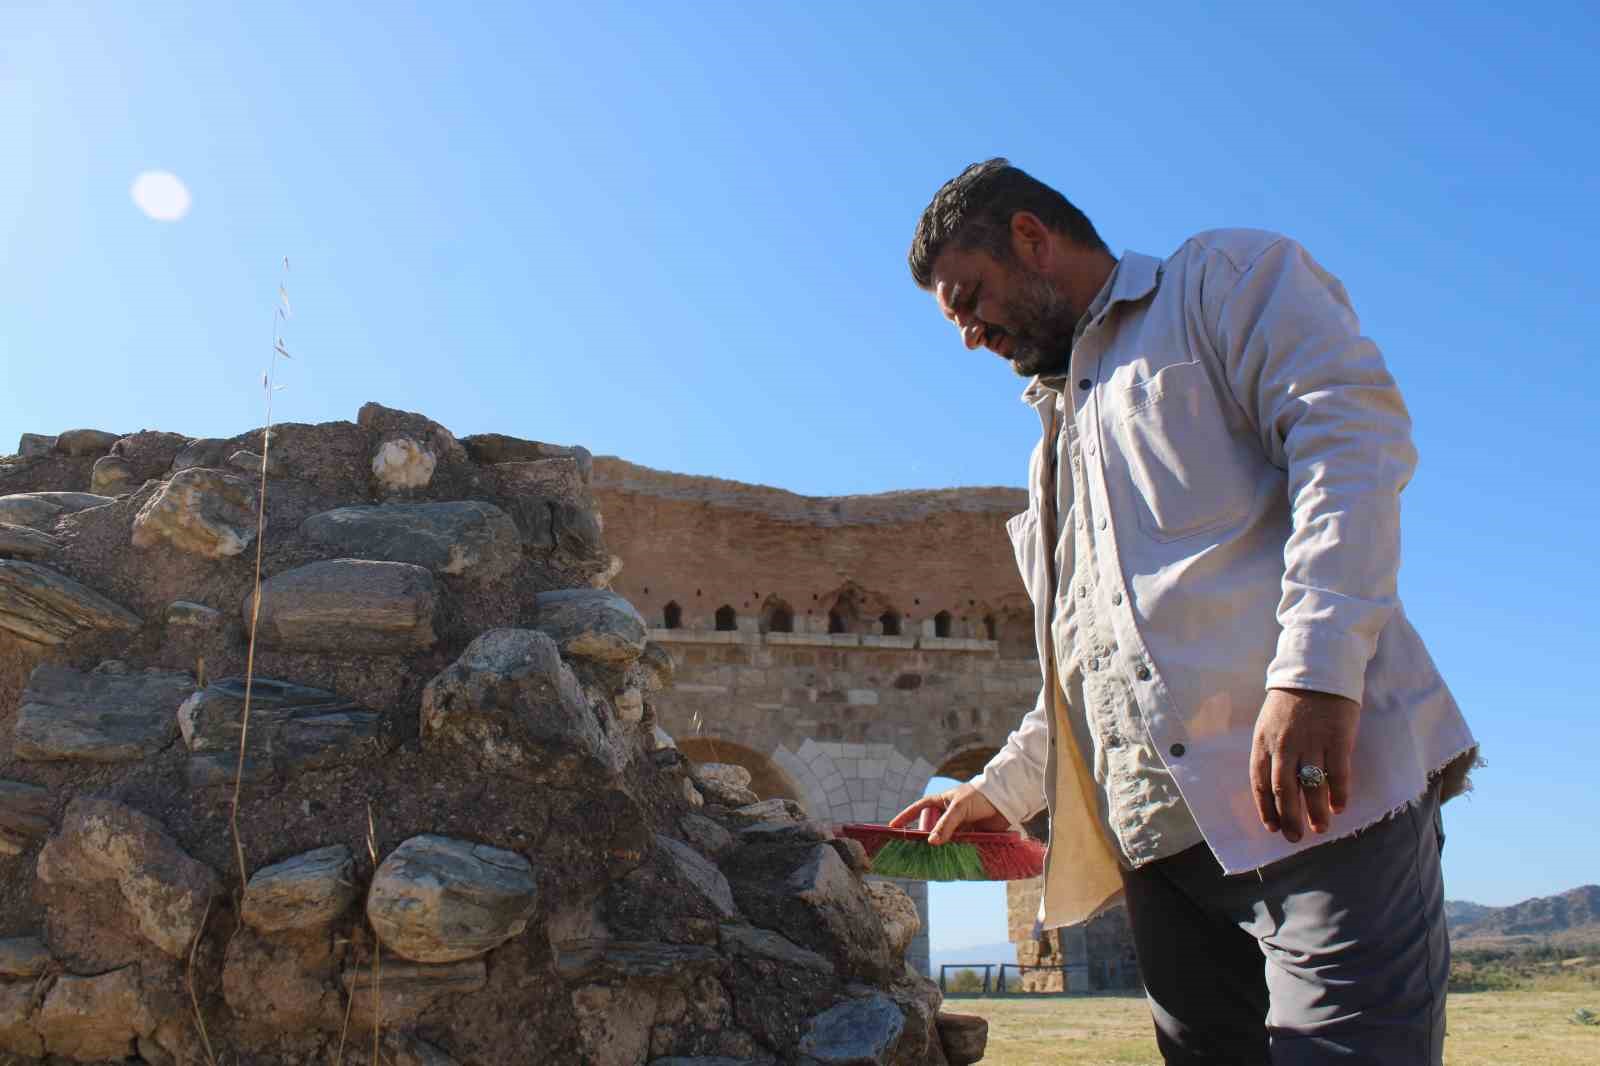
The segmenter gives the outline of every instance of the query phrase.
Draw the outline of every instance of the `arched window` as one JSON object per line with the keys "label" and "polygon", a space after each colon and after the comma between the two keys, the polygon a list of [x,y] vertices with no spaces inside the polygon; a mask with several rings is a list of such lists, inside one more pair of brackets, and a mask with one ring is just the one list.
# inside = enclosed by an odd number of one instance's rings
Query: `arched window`
{"label": "arched window", "polygon": [[771,610],[767,628],[769,632],[790,633],[794,632],[794,619],[792,611],[785,605],[778,605]]}
{"label": "arched window", "polygon": [[735,609],[730,605],[724,605],[715,611],[715,628],[719,631],[734,631],[737,627]]}
{"label": "arched window", "polygon": [[682,608],[673,600],[664,606],[663,613],[663,623],[665,629],[678,629],[682,627]]}
{"label": "arched window", "polygon": [[845,619],[839,611],[835,610],[830,610],[828,618],[828,632],[831,634],[841,634],[847,632],[847,627]]}
{"label": "arched window", "polygon": [[884,636],[901,636],[901,619],[898,613],[891,609],[884,612],[879,619]]}
{"label": "arched window", "polygon": [[983,620],[985,639],[992,641],[998,640],[997,631],[997,623],[994,615],[990,614],[985,616]]}
{"label": "arched window", "polygon": [[952,615],[947,611],[940,611],[935,616],[935,636],[939,638],[947,638],[951,636],[952,628]]}

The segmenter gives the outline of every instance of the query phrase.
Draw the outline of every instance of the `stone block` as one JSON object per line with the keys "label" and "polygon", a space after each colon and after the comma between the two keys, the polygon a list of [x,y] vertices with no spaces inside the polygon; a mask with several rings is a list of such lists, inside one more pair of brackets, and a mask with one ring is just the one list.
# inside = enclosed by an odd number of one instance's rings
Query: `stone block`
{"label": "stone block", "polygon": [[117,455],[106,455],[96,460],[91,471],[90,490],[93,494],[116,497],[131,492],[143,483],[137,479],[133,465],[127,460]]}
{"label": "stone block", "polygon": [[213,898],[222,890],[216,872],[184,853],[154,818],[113,801],[80,796],[70,801],[58,833],[48,841],[37,859],[36,874],[43,884],[72,889],[83,883],[108,882],[114,886],[134,927],[142,937],[173,958],[185,958]]}
{"label": "stone block", "polygon": [[776,963],[784,967],[806,971],[830,978],[835,972],[835,965],[826,957],[798,945],[776,932],[751,926],[730,924],[720,926],[719,943],[722,951],[729,956],[760,959]]}
{"label": "stone block", "polygon": [[725,968],[724,960],[711,948],[699,945],[638,941],[603,940],[581,940],[557,945],[555,972],[563,981],[592,980],[661,980],[685,981],[700,976],[713,976]]}
{"label": "stone block", "polygon": [[472,435],[460,439],[473,461],[484,464],[533,461],[547,459],[569,459],[575,461],[582,483],[588,486],[592,477],[592,455],[587,448],[579,446],[564,446],[520,439],[500,434],[489,433]]}
{"label": "stone block", "polygon": [[470,753],[485,770],[538,782],[576,783],[593,774],[610,775],[620,768],[619,753],[608,739],[570,668],[561,659],[554,640],[543,632],[505,628],[488,632],[474,640],[458,660],[428,683],[422,695],[421,728],[424,746],[450,745]]}
{"label": "stone block", "polygon": [[483,990],[487,982],[486,965],[481,958],[441,965],[421,964],[386,957],[377,976],[376,1013],[374,1009],[374,969],[370,964],[346,966],[341,979],[348,997],[352,1025],[370,1029],[378,1014],[385,1026],[402,1025],[415,1020],[426,1011],[447,999],[471,995]]}
{"label": "stone block", "polygon": [[403,958],[426,963],[458,962],[481,955],[522,932],[539,899],[533,867],[516,852],[436,835],[421,835],[405,841],[383,861],[374,876],[367,900],[367,916],[383,945]]}
{"label": "stone block", "polygon": [[728,851],[733,845],[732,833],[716,822],[703,816],[690,814],[682,817],[679,824],[681,830],[690,843],[701,852],[714,860]]}
{"label": "stone block", "polygon": [[4,939],[0,939],[0,977],[11,979],[32,978],[43,974],[53,962],[50,952],[36,935]]}
{"label": "stone block", "polygon": [[969,1066],[982,1060],[986,1050],[988,1031],[988,1021],[981,1016],[940,1011],[936,1017],[937,1032],[946,1058],[951,1066]]}
{"label": "stone block", "polygon": [[907,893],[895,884],[881,880],[867,880],[865,886],[868,901],[883,924],[892,952],[902,957],[923,926],[915,904]]}
{"label": "stone block", "polygon": [[142,997],[139,967],[135,965],[93,976],[61,975],[50,988],[38,1013],[36,1026],[48,1053],[83,1062],[126,1059],[138,1037],[153,1031],[156,1023]]}
{"label": "stone block", "polygon": [[22,458],[34,458],[50,454],[57,440],[56,436],[32,433],[22,433],[19,440],[17,455]]}
{"label": "stone block", "polygon": [[426,444],[409,437],[395,437],[385,441],[378,447],[371,464],[373,476],[381,487],[393,493],[425,488],[431,481],[438,459],[433,449]]}
{"label": "stone block", "polygon": [[579,1060],[589,1066],[636,1066],[644,1061],[649,1049],[649,1038],[657,1006],[655,992],[637,985],[621,988],[596,984],[582,986],[571,993],[572,1012],[577,1024]]}
{"label": "stone block", "polygon": [[830,1009],[812,1019],[797,1049],[800,1063],[810,1066],[888,1066],[890,1054],[904,1030],[905,1019],[899,1006],[890,998],[879,992],[867,997],[848,1001]]}
{"label": "stone block", "polygon": [[0,495],[0,522],[32,527],[52,522],[60,516],[116,502],[114,498],[90,493],[52,491]]}
{"label": "stone block", "polygon": [[[384,716],[328,691],[257,677],[250,686],[250,716],[242,778],[249,782],[356,763],[384,745]],[[176,723],[190,752],[189,777],[191,785],[198,787],[231,783],[239,769],[238,754],[246,687],[244,678],[228,678],[214,682],[185,700],[176,713]]]}
{"label": "stone block", "polygon": [[641,657],[646,645],[646,628],[643,619],[633,605],[619,595],[606,590],[568,589],[537,594],[535,602],[535,628],[549,635],[556,643],[563,656],[583,658],[626,666]]}
{"label": "stone block", "polygon": [[[402,654],[430,647],[436,640],[433,628],[435,600],[433,576],[426,568],[407,563],[343,559],[312,563],[271,577],[262,584],[258,639],[272,648],[330,654]],[[241,611],[245,625],[249,624],[254,593],[246,595]]]}
{"label": "stone block", "polygon": [[140,672],[83,672],[47,663],[34,669],[25,688],[14,726],[14,751],[19,758],[32,761],[78,760],[101,763],[137,761],[154,754],[171,743],[177,733],[176,710],[195,688],[189,674],[156,670]]}
{"label": "stone block", "polygon": [[35,840],[43,837],[50,832],[53,801],[48,790],[42,787],[18,781],[0,780],[0,855],[18,855]]}
{"label": "stone block", "polygon": [[47,558],[60,550],[61,544],[57,538],[26,526],[0,522],[0,557],[27,560],[37,560]]}
{"label": "stone block", "polygon": [[119,434],[90,429],[75,429],[63,432],[56,438],[53,450],[58,454],[81,457],[107,454],[120,438]]}
{"label": "stone block", "polygon": [[411,563],[441,574],[469,575],[482,581],[501,577],[511,570],[521,557],[521,537],[509,514],[481,500],[431,503],[392,503],[379,506],[348,506],[307,517],[300,530],[306,538],[350,558]]}
{"label": "stone block", "polygon": [[205,558],[220,559],[240,555],[256,538],[258,498],[256,484],[247,478],[206,468],[191,468],[172,475],[143,505],[132,523],[132,545],[146,549],[165,546]]}
{"label": "stone block", "polygon": [[347,845],[336,844],[314,850],[263,868],[250,877],[244,894],[241,915],[245,923],[263,933],[326,925],[340,916],[357,897],[353,857]]}
{"label": "stone block", "polygon": [[738,914],[729,882],[717,867],[688,845],[664,835],[656,834],[656,846],[665,852],[680,879],[688,884],[724,918],[734,917]]}

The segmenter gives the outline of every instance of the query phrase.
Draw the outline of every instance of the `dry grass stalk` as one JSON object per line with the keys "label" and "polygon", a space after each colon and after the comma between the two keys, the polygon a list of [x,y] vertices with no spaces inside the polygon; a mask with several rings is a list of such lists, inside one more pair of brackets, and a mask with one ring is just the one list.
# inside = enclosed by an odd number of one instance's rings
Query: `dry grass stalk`
{"label": "dry grass stalk", "polygon": [[188,957],[185,978],[197,1028],[205,1053],[208,1066],[217,1066],[217,1059],[210,1041],[195,987],[194,978],[195,963],[199,944],[203,938],[206,924],[211,908],[211,903],[208,899],[200,924],[192,941]]}
{"label": "dry grass stalk", "polygon": [[[376,1066],[380,1063],[379,1048],[381,1029],[381,1003],[380,994],[381,972],[381,942],[378,938],[376,928],[373,926],[373,1044],[372,1063]],[[370,800],[367,804],[367,849],[375,876],[378,864],[375,825]]]}
{"label": "dry grass stalk", "polygon": [[[259,616],[268,467],[271,435],[275,368],[279,355],[288,358],[289,354],[280,335],[279,324],[289,316],[290,307],[284,282],[279,281],[279,303],[274,308],[272,318],[272,349],[267,372],[263,376],[263,386],[266,396],[266,422],[262,431],[261,466],[259,481],[258,507],[252,603],[247,654],[245,695],[241,715],[241,732],[230,814],[230,825],[239,875],[239,897],[242,902],[248,875],[238,824],[238,815],[250,717],[254,664]],[[290,262],[284,257],[283,272],[286,277]]]}

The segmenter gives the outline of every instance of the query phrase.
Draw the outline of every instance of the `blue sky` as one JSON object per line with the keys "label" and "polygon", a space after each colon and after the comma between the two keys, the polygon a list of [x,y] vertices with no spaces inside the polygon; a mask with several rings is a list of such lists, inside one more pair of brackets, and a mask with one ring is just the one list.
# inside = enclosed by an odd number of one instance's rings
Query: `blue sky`
{"label": "blue sky", "polygon": [[[1588,262],[1600,236],[1596,17],[1581,5],[1453,5],[1433,16],[1397,4],[1281,5],[1025,5],[786,3],[439,5],[71,5],[11,1],[0,16],[0,288],[1,438],[80,426],[228,435],[261,421],[260,379],[280,258],[289,255],[295,312],[278,416],[300,422],[351,418],[364,400],[426,412],[460,433],[492,430],[585,446],[654,466],[830,494],[944,485],[1019,484],[1037,420],[1015,400],[1021,383],[990,355],[966,352],[907,276],[903,257],[916,216],[939,183],[970,161],[1004,153],[1084,207],[1113,248],[1165,254],[1199,229],[1240,224],[1290,232],[1343,280],[1411,402],[1422,466],[1405,499],[1404,598],[1486,748],[1477,797],[1447,807],[1449,895],[1498,904],[1600,880],[1593,795],[1600,740],[1592,677],[1597,648],[1595,340],[1600,324]],[[151,221],[129,199],[134,176],[151,168],[177,173],[194,197],[181,222]],[[997,910],[936,904],[936,946],[1004,939]]]}

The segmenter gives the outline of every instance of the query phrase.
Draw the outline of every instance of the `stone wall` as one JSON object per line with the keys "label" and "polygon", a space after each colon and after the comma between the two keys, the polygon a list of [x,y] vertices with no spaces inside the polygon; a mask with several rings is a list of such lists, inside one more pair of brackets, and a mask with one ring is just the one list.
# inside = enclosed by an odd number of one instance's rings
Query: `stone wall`
{"label": "stone wall", "polygon": [[[263,463],[259,432],[225,440],[83,431],[23,439],[18,456],[0,459],[0,1050],[3,1061],[303,1063],[369,1062],[375,1038],[385,1063],[927,1063],[976,1061],[973,1027],[937,1015],[938,991],[904,962],[919,921],[906,894],[865,880],[864,854],[784,799],[758,802],[739,766],[692,765],[658,730],[675,660],[628,599],[607,587],[619,564],[602,531],[587,451],[492,435],[461,440],[422,416],[367,405],[356,423],[276,426],[266,462],[265,536],[256,538]],[[259,620],[253,671],[247,665],[250,621]],[[237,845],[229,823],[238,790]]]}

